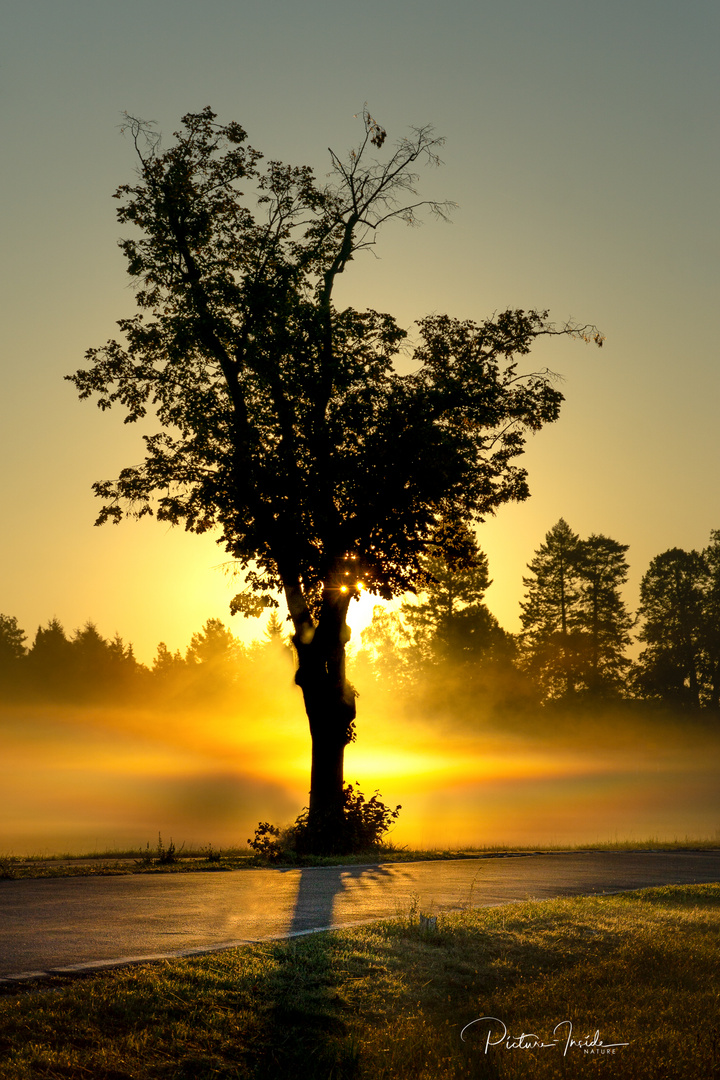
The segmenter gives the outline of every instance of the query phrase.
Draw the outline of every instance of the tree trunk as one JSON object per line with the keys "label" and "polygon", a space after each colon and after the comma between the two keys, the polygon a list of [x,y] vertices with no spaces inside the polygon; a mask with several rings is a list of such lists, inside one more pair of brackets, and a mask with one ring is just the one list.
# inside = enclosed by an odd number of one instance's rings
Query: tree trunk
{"label": "tree trunk", "polygon": [[346,605],[338,610],[324,610],[311,641],[304,643],[296,636],[295,642],[298,658],[296,682],[302,689],[312,740],[312,761],[307,840],[307,850],[320,854],[338,854],[343,852],[346,842],[344,823],[344,748],[353,739],[353,723],[355,716],[355,692],[345,678],[345,644],[350,634],[344,620]]}

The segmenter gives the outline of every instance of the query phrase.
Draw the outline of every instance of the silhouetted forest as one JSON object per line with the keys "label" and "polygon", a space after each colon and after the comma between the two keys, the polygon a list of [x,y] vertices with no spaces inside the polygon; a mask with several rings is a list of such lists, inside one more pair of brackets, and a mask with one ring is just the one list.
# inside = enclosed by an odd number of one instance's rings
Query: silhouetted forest
{"label": "silhouetted forest", "polygon": [[257,665],[268,651],[292,651],[290,644],[283,640],[284,628],[276,615],[270,617],[262,639],[249,646],[242,645],[220,619],[210,618],[192,638],[185,652],[171,652],[164,642],[159,643],[151,668],[137,660],[132,646],[117,635],[109,640],[103,637],[91,620],[68,636],[60,622],[54,618],[44,627],[38,628],[31,646],[27,647],[25,634],[14,617],[0,615],[0,687],[6,699],[62,702],[145,703],[155,706],[164,702],[171,706],[206,706],[231,694],[253,678]]}
{"label": "silhouetted forest", "polygon": [[[465,526],[449,525],[425,558],[425,589],[398,610],[378,605],[353,654],[351,679],[363,688],[373,683],[422,702],[424,715],[442,712],[471,723],[477,713],[498,719],[535,714],[540,707],[645,703],[690,712],[718,710],[720,693],[720,530],[713,530],[704,551],[667,550],[652,560],[641,581],[639,610],[631,614],[621,594],[628,574],[627,546],[599,533],[582,540],[562,518],[547,534],[528,566],[519,635],[504,631],[483,600],[491,581],[487,558]],[[221,620],[212,618],[194,635],[184,653],[170,651],[162,641],[150,668],[137,660],[132,646],[118,635],[106,640],[91,621],[69,634],[55,617],[38,629],[31,643],[15,617],[0,614],[0,692],[6,701],[133,703],[204,708],[231,698],[257,678],[258,668],[269,654],[287,653],[290,674],[293,651],[288,626],[272,613],[258,641],[243,646]],[[635,660],[626,655],[635,638],[643,648]]]}

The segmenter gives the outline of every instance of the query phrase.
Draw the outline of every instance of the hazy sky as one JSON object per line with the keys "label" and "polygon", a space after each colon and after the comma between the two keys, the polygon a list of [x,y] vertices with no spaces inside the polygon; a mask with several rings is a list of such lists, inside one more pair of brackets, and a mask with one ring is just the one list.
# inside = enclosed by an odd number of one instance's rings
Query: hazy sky
{"label": "hazy sky", "polygon": [[394,139],[413,125],[432,124],[446,139],[443,168],[423,175],[422,194],[459,203],[452,225],[389,226],[377,251],[356,262],[343,283],[343,300],[393,312],[404,326],[432,311],[481,319],[506,306],[549,308],[554,319],[595,322],[608,337],[603,351],[563,340],[539,351],[539,361],[562,373],[567,401],[560,422],[535,437],[527,454],[532,499],[501,511],[480,533],[494,580],[487,603],[508,629],[516,629],[524,565],[560,515],[579,533],[603,532],[629,545],[633,575],[627,598],[634,609],[639,579],[652,556],[672,546],[702,547],[720,523],[716,413],[720,387],[717,359],[718,6],[704,0],[617,0],[367,1],[208,0],[202,5],[181,0],[5,0],[2,39],[2,388],[0,392],[2,612],[16,616],[31,638],[38,624],[56,615],[69,631],[91,617],[107,637],[119,631],[149,663],[160,638],[181,649],[209,615],[224,618],[235,587],[216,568],[224,556],[211,540],[184,535],[150,521],[93,529],[97,508],[89,484],[140,458],[139,434],[116,415],[79,402],[62,376],[82,365],[84,351],[114,336],[116,320],[133,312],[111,192],[134,175],[133,147],[119,132],[122,110],[156,121],[169,136],[182,114],[210,104],[223,120],[238,119],[264,154],[327,172],[327,146],[343,150],[358,140],[363,102]]}

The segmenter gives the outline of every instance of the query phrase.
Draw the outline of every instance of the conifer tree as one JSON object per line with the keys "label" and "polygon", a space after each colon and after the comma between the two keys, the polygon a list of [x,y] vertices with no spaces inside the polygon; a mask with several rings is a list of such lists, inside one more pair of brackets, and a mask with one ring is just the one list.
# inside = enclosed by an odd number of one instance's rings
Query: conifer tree
{"label": "conifer tree", "polygon": [[187,668],[187,664],[179,649],[172,653],[165,642],[161,641],[158,645],[155,659],[153,660],[152,671],[153,675],[163,680],[174,680]]}
{"label": "conifer tree", "polygon": [[710,536],[710,545],[702,552],[706,573],[703,608],[703,642],[705,657],[705,677],[707,685],[707,702],[710,707],[717,709],[720,705],[720,530],[712,530]]}
{"label": "conifer tree", "polygon": [[31,686],[35,692],[65,695],[72,681],[71,674],[74,657],[73,648],[65,633],[63,626],[57,618],[52,618],[45,627],[38,627],[33,644],[28,655],[29,674]]}
{"label": "conifer tree", "polygon": [[587,688],[595,693],[619,688],[630,662],[623,655],[631,640],[629,632],[634,622],[622,598],[621,589],[627,580],[628,566],[625,555],[629,547],[603,535],[595,534],[580,543],[577,569],[579,586],[579,611],[575,620],[584,637],[584,678]]}
{"label": "conifer tree", "polygon": [[243,654],[243,649],[239,641],[228,629],[220,619],[211,618],[206,621],[201,631],[192,635],[189,647],[186,652],[186,661],[199,677],[201,681],[209,687],[215,684],[218,691],[225,689],[238,679],[238,666]]}
{"label": "conifer tree", "polygon": [[527,591],[525,603],[521,604],[523,632],[522,638],[528,672],[538,681],[547,697],[559,697],[581,691],[596,694],[619,690],[625,669],[630,665],[623,654],[630,641],[629,630],[634,623],[620,594],[629,570],[624,556],[628,548],[607,536],[595,533],[583,541],[562,518],[549,532],[529,566],[533,576],[522,579]]}
{"label": "conifer tree", "polygon": [[25,645],[26,635],[19,625],[16,617],[0,614],[0,690],[6,691],[14,691],[21,683],[24,671],[24,664],[26,656],[26,650]]}
{"label": "conifer tree", "polygon": [[425,582],[416,602],[402,604],[402,615],[411,634],[417,659],[422,662],[437,662],[449,659],[456,661],[477,661],[482,654],[507,644],[507,637],[484,602],[485,593],[491,583],[487,555],[480,550],[473,532],[463,523],[444,521],[440,526],[421,565],[425,576]]}
{"label": "conifer tree", "polygon": [[26,639],[26,635],[20,627],[16,617],[0,614],[0,665],[9,666],[21,660],[26,654],[26,649],[24,643]]}
{"label": "conifer tree", "polygon": [[273,610],[270,614],[267,621],[264,633],[266,643],[274,645],[279,644],[285,646],[287,637],[284,625],[277,612]]}
{"label": "conifer tree", "polygon": [[546,696],[556,697],[575,691],[580,677],[581,659],[583,650],[580,636],[581,622],[579,603],[580,592],[579,567],[581,555],[581,541],[563,518],[549,531],[528,567],[532,575],[523,578],[527,598],[521,603],[522,641],[528,671],[540,684]]}
{"label": "conifer tree", "polygon": [[639,657],[637,681],[643,693],[670,702],[698,707],[701,703],[701,686],[703,663],[704,613],[706,569],[702,555],[698,551],[673,548],[655,557],[641,581],[639,614],[643,621],[637,638],[647,646]]}

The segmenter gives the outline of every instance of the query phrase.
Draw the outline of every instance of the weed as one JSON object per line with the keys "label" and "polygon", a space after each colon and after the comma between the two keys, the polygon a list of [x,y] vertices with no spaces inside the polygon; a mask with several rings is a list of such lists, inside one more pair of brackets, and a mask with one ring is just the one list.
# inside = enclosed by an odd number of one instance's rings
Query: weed
{"label": "weed", "polygon": [[171,837],[168,847],[165,847],[160,831],[158,833],[158,840],[156,849],[154,853],[151,851],[149,842],[147,842],[146,847],[140,859],[135,860],[135,865],[141,868],[146,869],[155,866],[171,866],[178,863],[180,853],[185,845],[181,845],[180,851],[178,851]]}
{"label": "weed", "polygon": [[151,851],[149,841],[146,843],[146,848],[139,859],[135,860],[135,865],[139,867],[148,867],[152,866],[154,861],[153,854]]}
{"label": "weed", "polygon": [[159,865],[171,865],[177,863],[179,855],[185,845],[182,844],[179,853],[171,837],[169,844],[165,849],[160,832],[159,831],[158,836],[157,854],[155,862]]}

